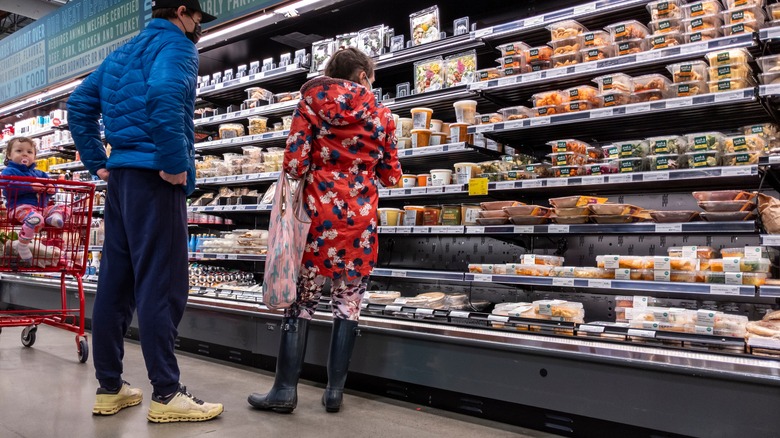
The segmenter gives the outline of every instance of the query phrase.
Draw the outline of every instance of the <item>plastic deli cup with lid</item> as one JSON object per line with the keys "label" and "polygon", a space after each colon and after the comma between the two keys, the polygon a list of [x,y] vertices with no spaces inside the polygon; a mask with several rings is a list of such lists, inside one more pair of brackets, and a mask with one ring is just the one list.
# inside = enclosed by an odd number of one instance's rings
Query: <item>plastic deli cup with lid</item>
{"label": "plastic deli cup with lid", "polygon": [[432,169],[431,172],[430,186],[438,186],[447,185],[451,183],[452,175],[452,170],[448,169]]}
{"label": "plastic deli cup with lid", "polygon": [[430,145],[430,141],[432,133],[431,129],[413,129],[411,133],[412,145],[413,148],[426,147]]}
{"label": "plastic deli cup with lid", "polygon": [[421,174],[417,175],[417,185],[420,187],[424,187],[429,185],[431,175],[429,174]]}
{"label": "plastic deli cup with lid", "polygon": [[415,187],[417,184],[417,175],[409,174],[406,174],[402,175],[401,183],[401,187],[404,188],[408,188]]}
{"label": "plastic deli cup with lid", "polygon": [[412,108],[411,111],[414,129],[428,129],[432,118],[433,110],[429,108]]}
{"label": "plastic deli cup with lid", "polygon": [[425,207],[419,206],[404,206],[405,215],[402,222],[404,226],[419,226],[423,224],[423,218]]}
{"label": "plastic deli cup with lid", "polygon": [[450,138],[450,142],[454,143],[464,142],[471,143],[469,140],[468,127],[471,126],[467,123],[451,123],[449,126]]}
{"label": "plastic deli cup with lid", "polygon": [[447,142],[447,134],[443,132],[433,132],[431,135],[430,145],[433,146],[446,144]]}
{"label": "plastic deli cup with lid", "polygon": [[462,100],[454,103],[454,107],[456,114],[456,119],[458,123],[466,123],[470,124],[473,123],[476,115],[477,101],[471,100]]}
{"label": "plastic deli cup with lid", "polygon": [[397,137],[402,137],[407,138],[411,136],[411,131],[414,127],[413,120],[410,118],[399,118],[399,124],[398,122],[396,133]]}
{"label": "plastic deli cup with lid", "polygon": [[455,183],[460,184],[467,184],[470,179],[481,173],[481,167],[475,163],[469,163],[465,162],[463,163],[457,163],[454,165],[455,171]]}
{"label": "plastic deli cup with lid", "polygon": [[400,226],[402,216],[404,212],[403,210],[395,208],[378,208],[379,217],[381,226]]}

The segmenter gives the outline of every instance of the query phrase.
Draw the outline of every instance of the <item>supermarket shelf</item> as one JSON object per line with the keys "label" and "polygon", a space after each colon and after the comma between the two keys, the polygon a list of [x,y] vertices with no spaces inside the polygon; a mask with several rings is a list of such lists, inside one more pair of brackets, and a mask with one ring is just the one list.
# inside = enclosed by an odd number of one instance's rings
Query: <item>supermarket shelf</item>
{"label": "supermarket shelf", "polygon": [[780,235],[771,235],[765,234],[760,236],[761,238],[761,245],[766,246],[773,246],[780,247]]}
{"label": "supermarket shelf", "polygon": [[763,97],[780,97],[780,84],[773,84],[769,85],[759,85],[759,95]]}
{"label": "supermarket shelf", "polygon": [[568,19],[579,19],[602,16],[611,17],[615,22],[620,20],[613,17],[619,11],[634,7],[643,7],[648,2],[640,0],[601,0],[559,10],[548,13],[490,27],[472,32],[473,38],[483,38],[489,41],[501,40],[534,30],[539,30],[552,23]]}
{"label": "supermarket shelf", "polygon": [[262,173],[238,175],[218,177],[202,178],[196,180],[196,184],[199,186],[216,185],[220,186],[237,185],[242,185],[265,182],[271,182],[275,181],[279,178],[280,172],[265,172],[267,173]]}
{"label": "supermarket shelf", "polygon": [[[575,135],[579,138],[593,137],[603,141],[629,137],[656,134],[662,129],[668,131],[699,131],[722,126],[724,119],[736,123],[753,121],[767,117],[766,111],[757,100],[757,94],[754,88],[648,102],[541,117],[469,127],[469,133],[481,133],[500,142],[514,144],[520,144],[536,141],[546,141],[551,138]],[[631,123],[639,119],[646,119],[652,116],[652,123]]]}
{"label": "supermarket shelf", "polygon": [[676,341],[685,343],[706,344],[711,344],[720,348],[726,347],[737,348],[744,348],[745,344],[744,338],[738,338],[732,337],[673,332],[659,330],[645,329],[635,329],[611,325],[603,325],[595,323],[578,324],[576,328],[578,333],[586,333],[589,335],[621,335],[630,338],[635,338],[654,339],[662,341]]}
{"label": "supermarket shelf", "polygon": [[194,120],[194,126],[204,126],[217,125],[223,123],[247,119],[252,116],[283,116],[292,114],[299,101],[297,100],[291,100],[291,101],[262,106],[250,109],[208,117]]}
{"label": "supermarket shelf", "polygon": [[444,56],[453,53],[460,52],[472,49],[479,49],[486,46],[482,40],[477,38],[476,39],[474,33],[456,36],[410,48],[383,54],[375,58],[376,62],[376,71],[398,66],[407,66],[413,62],[440,55]]}
{"label": "supermarket shelf", "polygon": [[49,171],[57,171],[78,170],[84,170],[86,169],[84,165],[80,160],[72,162],[60,164],[49,166]]}
{"label": "supermarket shelf", "polygon": [[220,150],[224,150],[253,145],[261,145],[268,148],[273,143],[283,146],[289,134],[289,130],[284,131],[268,132],[266,133],[219,140],[207,142],[203,142],[195,144],[195,150],[199,152],[214,152]]}
{"label": "supermarket shelf", "polygon": [[[407,96],[400,98],[385,100],[381,103],[393,112],[399,114],[408,113],[412,108],[419,107],[425,107],[433,109],[434,114],[445,119],[454,119],[454,110],[453,103],[458,100],[465,99],[474,99],[478,97],[468,89],[467,85],[445,88],[445,89]],[[452,113],[453,117],[444,117]],[[487,103],[485,99],[480,103]]]}
{"label": "supermarket shelf", "polygon": [[189,258],[191,261],[202,260],[220,260],[243,261],[266,261],[266,254],[238,254],[216,253],[189,252]]}
{"label": "supermarket shelf", "polygon": [[93,206],[93,213],[99,214],[103,214],[105,211],[105,206]]}
{"label": "supermarket shelf", "polygon": [[391,277],[417,279],[451,281],[464,281],[464,274],[459,272],[435,271],[412,270],[394,269],[382,269],[378,268],[373,270],[371,276],[382,277]]}
{"label": "supermarket shelf", "polygon": [[776,286],[760,286],[758,292],[760,297],[773,297],[780,298],[780,287]]}
{"label": "supermarket shelf", "polygon": [[434,186],[393,189],[379,189],[378,194],[381,199],[392,198],[414,198],[425,197],[429,195],[434,195],[438,196],[447,195],[463,196],[468,194],[468,186],[466,185],[455,184],[455,185]]}
{"label": "supermarket shelf", "polygon": [[773,155],[771,156],[764,156],[759,158],[759,165],[776,165],[780,164],[780,155]]}
{"label": "supermarket shelf", "polygon": [[650,223],[618,224],[611,225],[597,224],[567,225],[533,225],[529,226],[509,225],[487,226],[453,226],[379,227],[379,234],[427,234],[438,235],[442,234],[471,235],[476,234],[505,235],[528,234],[678,234],[727,234],[756,233],[756,224],[752,221],[746,222],[722,222],[718,223],[706,222],[673,223],[663,224]]}
{"label": "supermarket shelf", "polygon": [[187,208],[188,212],[210,213],[209,212],[215,213],[220,212],[245,212],[266,213],[270,213],[272,206],[271,204],[249,204],[247,205],[231,205],[209,206],[191,206]]}
{"label": "supermarket shelf", "polygon": [[398,151],[398,157],[402,164],[405,173],[415,173],[420,170],[426,173],[430,170],[433,162],[437,168],[452,168],[455,163],[464,162],[483,161],[492,157],[496,157],[501,155],[497,152],[480,147],[461,142],[462,143],[455,143],[410,149],[403,149]]}
{"label": "supermarket shelf", "polygon": [[107,188],[107,183],[106,181],[98,180],[93,180],[96,190],[106,190]]}
{"label": "supermarket shelf", "polygon": [[297,90],[301,85],[306,76],[308,69],[300,66],[300,64],[292,64],[290,65],[228,81],[213,85],[202,87],[197,90],[197,96],[208,101],[223,101],[236,104],[243,101],[248,97],[244,89],[258,85],[271,88],[273,92]]}
{"label": "supermarket shelf", "polygon": [[506,275],[474,274],[467,273],[464,277],[465,281],[489,283],[500,283],[517,285],[536,286],[564,287],[624,290],[628,291],[681,293],[690,294],[756,296],[756,287],[748,286],[694,283],[650,281],[637,281],[575,278],[559,277],[541,277]]}
{"label": "supermarket shelf", "polygon": [[772,27],[759,30],[759,39],[762,41],[771,41],[780,39],[780,27]]}
{"label": "supermarket shelf", "polygon": [[588,80],[603,74],[616,71],[628,72],[651,65],[666,65],[680,60],[701,57],[713,50],[742,47],[751,47],[756,44],[752,34],[742,34],[696,43],[611,58],[532,73],[523,74],[494,80],[474,83],[468,85],[470,90],[492,95],[505,100],[520,100],[528,98],[531,93],[538,92],[538,85],[563,84],[573,80],[581,82],[583,78]]}

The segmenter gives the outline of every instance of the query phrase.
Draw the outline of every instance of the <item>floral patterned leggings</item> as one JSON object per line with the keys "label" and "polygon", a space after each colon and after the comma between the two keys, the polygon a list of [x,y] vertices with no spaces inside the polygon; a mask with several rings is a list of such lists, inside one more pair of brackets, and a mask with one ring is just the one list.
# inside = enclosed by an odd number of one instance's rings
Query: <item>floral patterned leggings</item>
{"label": "floral patterned leggings", "polygon": [[[339,279],[331,279],[331,294],[333,317],[337,319],[344,319],[356,321],[359,319],[361,301],[367,287],[369,277],[356,277],[349,280],[345,276]],[[298,283],[296,302],[285,310],[285,317],[298,317],[306,319],[311,319],[319,302],[324,284],[329,277],[318,275],[317,271],[301,267]]]}

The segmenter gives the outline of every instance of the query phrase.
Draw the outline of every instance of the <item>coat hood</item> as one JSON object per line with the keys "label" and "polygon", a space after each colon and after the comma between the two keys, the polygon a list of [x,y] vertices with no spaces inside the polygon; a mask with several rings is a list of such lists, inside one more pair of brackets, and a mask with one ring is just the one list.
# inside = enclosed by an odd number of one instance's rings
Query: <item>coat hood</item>
{"label": "coat hood", "polygon": [[332,126],[344,126],[356,124],[362,124],[371,119],[381,105],[377,103],[374,94],[364,87],[354,82],[326,77],[320,77],[307,82],[301,89],[302,98],[320,119]]}

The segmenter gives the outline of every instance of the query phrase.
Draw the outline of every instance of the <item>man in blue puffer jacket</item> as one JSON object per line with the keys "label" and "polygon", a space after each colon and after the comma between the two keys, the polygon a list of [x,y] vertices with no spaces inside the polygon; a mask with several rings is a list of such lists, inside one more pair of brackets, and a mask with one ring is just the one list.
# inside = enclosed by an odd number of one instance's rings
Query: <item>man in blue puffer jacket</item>
{"label": "man in blue puffer jacket", "polygon": [[[141,404],[142,392],[122,380],[123,340],[137,306],[141,346],[149,377],[154,390],[147,418],[153,422],[202,421],[217,417],[224,410],[221,404],[203,402],[192,396],[179,382],[179,370],[174,352],[177,327],[183,315],[188,293],[187,217],[186,196],[193,192],[195,180],[193,115],[198,67],[198,54],[194,44],[200,36],[200,22],[215,20],[213,16],[203,13],[198,0],[153,0],[153,19],[139,35],[110,55],[75,91],[68,102],[69,126],[82,160],[91,173],[108,182],[105,222],[106,235],[92,321],[94,366],[99,383],[93,415],[111,415],[126,407]],[[100,137],[99,122],[101,114],[105,125],[105,136],[113,151],[108,159]]]}

